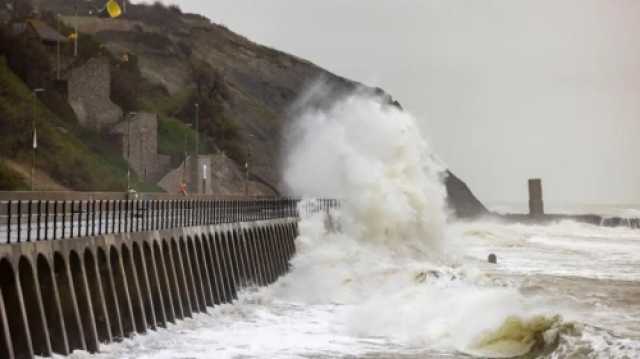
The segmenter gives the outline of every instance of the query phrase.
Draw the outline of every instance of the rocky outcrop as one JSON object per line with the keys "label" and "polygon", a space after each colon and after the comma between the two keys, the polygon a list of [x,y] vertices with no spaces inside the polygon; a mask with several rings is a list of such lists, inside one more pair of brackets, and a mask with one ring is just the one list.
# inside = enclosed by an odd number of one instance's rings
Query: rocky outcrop
{"label": "rocky outcrop", "polygon": [[[93,34],[117,59],[124,53],[135,55],[140,73],[145,80],[161,88],[173,99],[195,91],[199,92],[200,100],[216,104],[217,113],[201,114],[201,134],[216,140],[222,128],[210,125],[212,121],[223,119],[220,123],[233,126],[237,133],[235,159],[211,157],[210,164],[212,183],[204,186],[219,193],[240,193],[243,189],[242,164],[247,147],[251,149],[252,157],[251,177],[254,183],[262,182],[280,190],[280,165],[281,147],[289,119],[295,112],[295,102],[314,83],[321,79],[330,89],[325,97],[318,100],[316,105],[320,106],[358,88],[367,91],[400,108],[400,104],[382,89],[367,87],[329,72],[303,59],[257,44],[199,15],[185,14],[158,5],[149,7],[131,5],[126,15],[118,19],[110,19],[65,17],[65,22],[77,21],[81,32]],[[458,218],[473,218],[489,212],[461,180],[449,172],[446,183],[450,207]],[[177,192],[184,170],[177,168],[164,178],[159,185],[171,192]],[[66,0],[37,0],[41,5],[68,15],[74,10]],[[169,114],[189,122],[194,115],[186,108],[194,108],[192,102]],[[264,186],[264,193],[274,193]]]}
{"label": "rocky outcrop", "polygon": [[490,214],[487,209],[477,198],[471,191],[467,185],[450,171],[446,171],[445,183],[447,192],[447,202],[449,207],[457,218],[466,219],[471,219]]}
{"label": "rocky outcrop", "polygon": [[111,75],[109,61],[105,58],[92,58],[84,65],[76,68],[71,71],[68,79],[68,101],[76,116],[81,126],[97,130],[102,130],[115,124],[122,119],[122,110],[110,100],[111,82]]}

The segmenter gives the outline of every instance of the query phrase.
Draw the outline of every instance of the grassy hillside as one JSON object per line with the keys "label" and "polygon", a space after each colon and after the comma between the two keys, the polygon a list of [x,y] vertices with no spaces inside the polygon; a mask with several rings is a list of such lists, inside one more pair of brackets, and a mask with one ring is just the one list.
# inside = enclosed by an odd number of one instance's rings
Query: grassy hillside
{"label": "grassy hillside", "polygon": [[[5,157],[30,166],[32,153],[32,124],[35,119],[38,137],[37,167],[46,172],[62,186],[78,190],[107,191],[124,191],[126,187],[126,163],[107,139],[95,133],[81,129],[76,123],[61,118],[44,105],[40,98],[36,99],[32,92],[18,76],[9,69],[5,60],[0,59],[0,131],[3,135],[0,144],[0,153]],[[3,166],[0,170],[5,181],[0,181],[0,190],[11,190],[23,188],[23,182]]]}
{"label": "grassy hillside", "polygon": [[5,164],[4,160],[0,160],[0,189],[22,190],[26,190],[29,188],[27,184],[27,180],[18,173]]}

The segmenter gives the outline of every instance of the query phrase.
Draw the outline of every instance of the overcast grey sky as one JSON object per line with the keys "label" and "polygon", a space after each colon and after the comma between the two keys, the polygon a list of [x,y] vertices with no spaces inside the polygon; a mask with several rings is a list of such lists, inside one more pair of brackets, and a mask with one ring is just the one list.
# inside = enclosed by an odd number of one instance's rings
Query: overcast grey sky
{"label": "overcast grey sky", "polygon": [[416,116],[438,154],[485,201],[526,201],[526,178],[542,177],[547,201],[617,203],[640,203],[640,0],[511,0],[489,1],[330,0],[314,1],[288,0],[224,0],[218,1],[174,0],[185,11],[198,12],[257,42],[300,56],[345,77],[384,88]]}

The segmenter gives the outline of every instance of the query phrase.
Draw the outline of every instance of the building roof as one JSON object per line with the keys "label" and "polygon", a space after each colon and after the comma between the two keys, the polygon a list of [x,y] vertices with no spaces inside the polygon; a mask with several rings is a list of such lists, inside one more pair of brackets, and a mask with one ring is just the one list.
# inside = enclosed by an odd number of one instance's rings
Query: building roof
{"label": "building roof", "polygon": [[42,21],[41,20],[31,19],[32,20],[27,20],[27,24],[31,26],[39,38],[44,41],[57,42],[68,42],[67,38],[62,35],[57,31]]}

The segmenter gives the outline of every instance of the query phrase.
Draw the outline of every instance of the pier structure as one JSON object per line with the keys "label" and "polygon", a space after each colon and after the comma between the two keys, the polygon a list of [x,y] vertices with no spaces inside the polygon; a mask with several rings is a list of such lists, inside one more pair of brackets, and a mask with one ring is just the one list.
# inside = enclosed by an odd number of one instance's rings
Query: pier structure
{"label": "pier structure", "polygon": [[26,199],[26,193],[8,201],[5,193],[0,195],[0,276],[0,358],[19,359],[56,354],[67,355],[75,349],[98,352],[102,344],[117,341],[135,334],[143,334],[198,313],[205,313],[216,305],[234,302],[243,287],[268,285],[288,271],[290,258],[294,255],[300,211],[326,210],[339,204],[333,200],[317,200],[314,205],[302,208],[296,199],[278,198],[190,198],[146,196],[133,200],[103,195],[75,195],[75,199]]}

